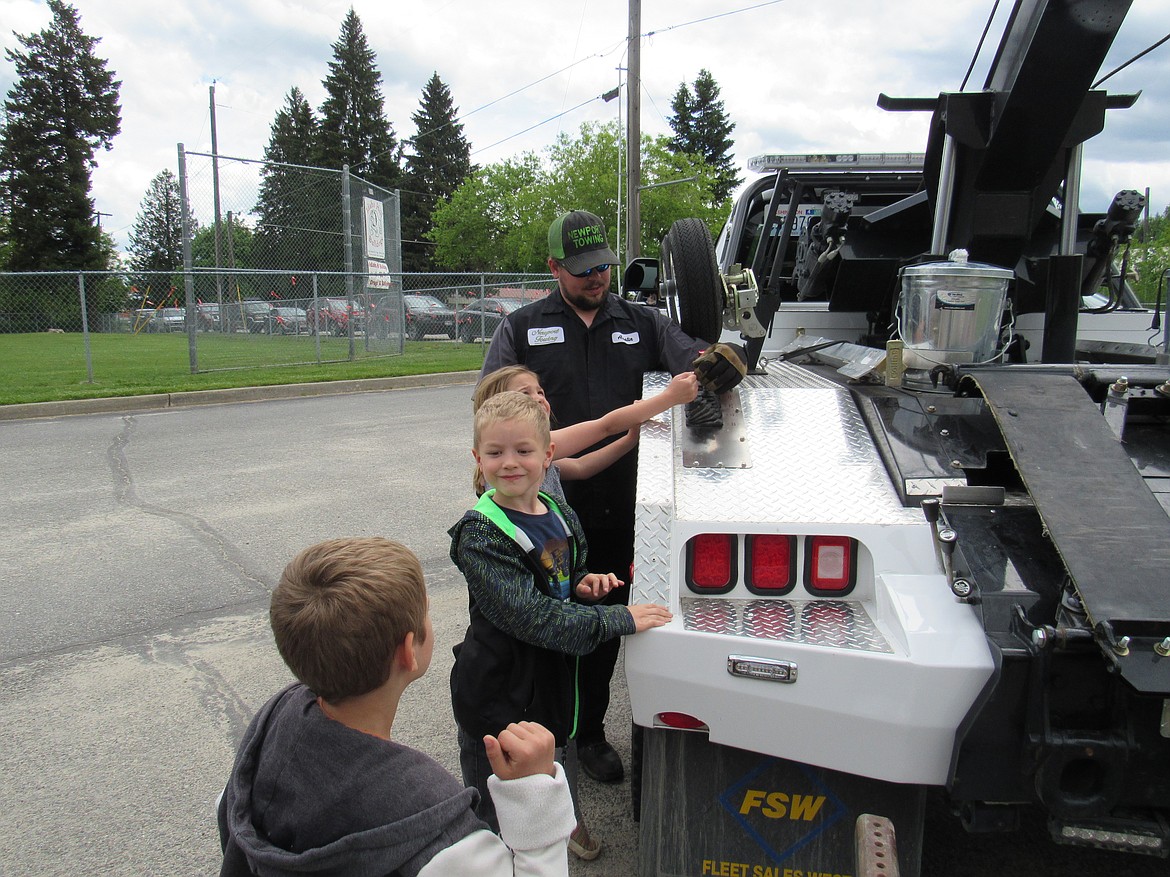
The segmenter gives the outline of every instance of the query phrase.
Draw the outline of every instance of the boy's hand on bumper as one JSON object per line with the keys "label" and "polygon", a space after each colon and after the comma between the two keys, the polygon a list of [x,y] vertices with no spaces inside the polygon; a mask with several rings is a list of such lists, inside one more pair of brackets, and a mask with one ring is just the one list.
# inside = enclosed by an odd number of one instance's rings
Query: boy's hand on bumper
{"label": "boy's hand on bumper", "polygon": [[487,756],[494,774],[502,780],[516,779],[543,773],[555,777],[554,758],[555,741],[553,734],[537,722],[524,722],[510,724],[496,737],[485,735],[484,742]]}
{"label": "boy's hand on bumper", "polygon": [[667,624],[673,617],[671,612],[666,607],[655,604],[641,604],[627,607],[634,621],[637,633]]}

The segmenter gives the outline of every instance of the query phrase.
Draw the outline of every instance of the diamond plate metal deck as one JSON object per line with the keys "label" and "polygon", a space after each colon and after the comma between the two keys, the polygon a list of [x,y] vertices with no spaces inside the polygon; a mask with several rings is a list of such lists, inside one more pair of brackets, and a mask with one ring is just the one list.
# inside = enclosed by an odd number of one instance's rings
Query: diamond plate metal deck
{"label": "diamond plate metal deck", "polygon": [[684,630],[757,639],[763,639],[880,653],[893,653],[893,648],[873,623],[863,605],[857,602],[838,600],[802,600],[769,599],[738,600],[714,598],[682,598],[681,602]]}
{"label": "diamond plate metal deck", "polygon": [[[823,524],[908,524],[920,521],[920,512],[903,507],[872,442],[869,432],[849,393],[799,366],[769,366],[769,375],[751,375],[734,391],[739,394],[751,468],[738,470],[671,467],[664,448],[654,447],[664,436],[663,432],[642,433],[643,468],[664,466],[673,481],[674,516],[677,521],[818,523]],[[670,502],[660,481],[654,477],[654,500]],[[681,429],[674,432],[670,454],[681,454]],[[639,482],[639,499],[651,499]]]}

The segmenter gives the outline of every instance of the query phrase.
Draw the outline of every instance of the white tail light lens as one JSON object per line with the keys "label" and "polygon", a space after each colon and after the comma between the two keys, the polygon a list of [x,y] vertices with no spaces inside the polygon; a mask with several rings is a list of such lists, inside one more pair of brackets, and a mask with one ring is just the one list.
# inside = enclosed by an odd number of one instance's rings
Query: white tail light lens
{"label": "white tail light lens", "polygon": [[811,536],[806,540],[805,586],[810,593],[820,596],[843,596],[852,590],[856,582],[856,541],[849,537],[837,536]]}

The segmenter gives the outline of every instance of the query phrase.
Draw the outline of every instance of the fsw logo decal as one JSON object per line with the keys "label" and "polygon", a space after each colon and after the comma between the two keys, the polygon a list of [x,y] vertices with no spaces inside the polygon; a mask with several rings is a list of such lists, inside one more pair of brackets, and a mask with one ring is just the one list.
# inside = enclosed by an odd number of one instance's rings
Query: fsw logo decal
{"label": "fsw logo decal", "polygon": [[[818,836],[847,815],[846,805],[805,765],[795,765],[808,781],[813,791],[807,794],[790,791],[774,791],[775,783],[761,780],[762,775],[779,760],[771,757],[762,761],[756,767],[721,794],[719,799],[722,806],[774,863],[781,863],[806,846]],[[782,850],[774,849],[760,829],[781,819],[790,824],[806,823],[809,830]],[[793,784],[789,781],[783,783],[783,787],[790,790]]]}

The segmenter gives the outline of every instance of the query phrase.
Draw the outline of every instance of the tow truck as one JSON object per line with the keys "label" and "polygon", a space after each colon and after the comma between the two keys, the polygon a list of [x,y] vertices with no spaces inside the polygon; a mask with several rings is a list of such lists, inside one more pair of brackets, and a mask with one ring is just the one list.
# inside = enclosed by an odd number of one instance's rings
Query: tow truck
{"label": "tow truck", "polygon": [[[1120,192],[1105,215],[1079,211],[1080,146],[1136,98],[1091,87],[1130,3],[1125,0],[1017,0],[983,90],[922,99],[878,98],[888,110],[933,113],[925,152],[905,155],[774,156],[775,171],[742,198],[717,246],[700,220],[676,221],[662,243],[661,264],[627,267],[623,289],[651,284],[686,331],[713,341],[735,337],[749,353],[749,374],[732,392],[699,398],[642,426],[631,600],[666,604],[676,616],[670,624],[626,643],[625,664],[634,725],[633,803],[640,822],[639,874],[745,877],[919,873],[927,791],[942,795],[969,832],[1012,831],[1029,810],[1044,813],[1053,842],[1167,857],[1170,847],[1170,359],[1165,348],[1143,343],[1156,312],[1137,304],[1126,283],[1123,252],[1145,200],[1134,191]],[[1145,322],[1142,335],[1090,336],[1128,319]],[[643,393],[658,393],[668,376],[649,374]]]}

